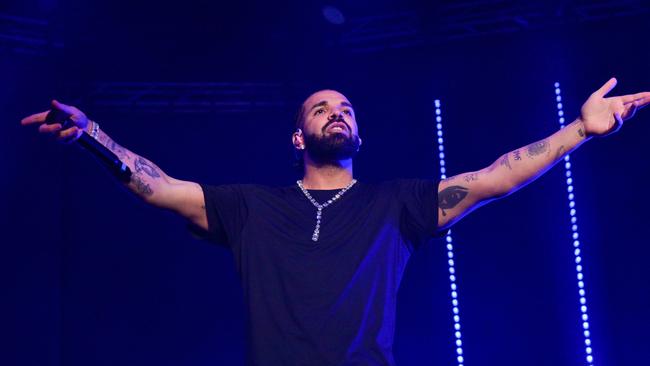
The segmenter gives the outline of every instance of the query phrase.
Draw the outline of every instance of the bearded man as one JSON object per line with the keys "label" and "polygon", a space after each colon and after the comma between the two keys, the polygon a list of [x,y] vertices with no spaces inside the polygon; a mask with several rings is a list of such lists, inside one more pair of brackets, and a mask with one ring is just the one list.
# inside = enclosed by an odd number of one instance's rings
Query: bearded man
{"label": "bearded man", "polygon": [[650,92],[616,97],[604,97],[617,83],[612,79],[589,97],[576,120],[547,138],[504,154],[488,167],[437,182],[424,179],[395,180],[374,184],[357,181],[353,174],[353,159],[362,143],[352,103],[342,94],[332,90],[321,90],[308,97],[300,109],[292,142],[303,164],[303,178],[292,185],[280,188],[257,185],[229,185],[213,186],[172,178],[150,161],[120,146],[77,108],[53,101],[52,109],[63,113],[66,119],[45,125],[47,111],[22,119],[22,125],[40,125],[39,131],[66,142],[75,141],[85,130],[119,157],[134,172],[126,185],[133,193],[149,204],[173,211],[190,222],[194,230],[209,240],[225,245],[232,251],[243,289],[248,322],[248,365],[395,365],[392,353],[397,292],[405,267],[413,249],[440,235],[465,215],[489,201],[509,195],[535,179],[572,151],[595,136],[605,136],[615,131],[640,108],[650,103]]}

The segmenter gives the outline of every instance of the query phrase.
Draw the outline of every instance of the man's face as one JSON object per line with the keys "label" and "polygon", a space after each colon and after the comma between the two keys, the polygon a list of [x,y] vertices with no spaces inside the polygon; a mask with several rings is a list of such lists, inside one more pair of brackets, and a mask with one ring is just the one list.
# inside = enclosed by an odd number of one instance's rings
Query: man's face
{"label": "man's face", "polygon": [[303,148],[314,160],[322,162],[348,159],[354,156],[361,142],[358,136],[358,129],[353,108],[351,104],[345,96],[333,90],[324,90],[312,94],[302,105],[302,134],[294,134],[294,145],[299,149]]}

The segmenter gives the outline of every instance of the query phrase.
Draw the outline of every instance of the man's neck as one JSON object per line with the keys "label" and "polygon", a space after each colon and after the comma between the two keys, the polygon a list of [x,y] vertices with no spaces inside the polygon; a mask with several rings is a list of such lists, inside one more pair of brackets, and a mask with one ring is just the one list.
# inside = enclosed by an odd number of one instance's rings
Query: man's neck
{"label": "man's neck", "polygon": [[305,165],[303,181],[303,186],[307,189],[323,190],[338,189],[344,188],[353,180],[352,159],[348,159],[331,164],[317,164],[305,158]]}

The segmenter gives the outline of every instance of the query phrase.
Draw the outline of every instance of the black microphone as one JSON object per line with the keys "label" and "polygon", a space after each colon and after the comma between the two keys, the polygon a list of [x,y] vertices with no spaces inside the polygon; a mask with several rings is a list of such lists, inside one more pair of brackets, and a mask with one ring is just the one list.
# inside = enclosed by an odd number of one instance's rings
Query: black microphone
{"label": "black microphone", "polygon": [[[113,174],[121,181],[127,183],[130,181],[132,173],[129,167],[125,164],[110,150],[84,131],[77,140],[77,143],[90,152],[104,164],[109,170]],[[47,124],[52,124],[58,121],[64,121],[63,126],[64,129],[71,126],[71,122],[68,120],[69,115],[62,111],[55,109],[49,111],[44,122]]]}

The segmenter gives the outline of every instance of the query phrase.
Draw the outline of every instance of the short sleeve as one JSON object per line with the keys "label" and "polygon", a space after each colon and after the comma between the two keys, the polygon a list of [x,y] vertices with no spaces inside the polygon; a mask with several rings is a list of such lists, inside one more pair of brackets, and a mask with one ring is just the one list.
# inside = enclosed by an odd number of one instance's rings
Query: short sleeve
{"label": "short sleeve", "polygon": [[400,223],[400,228],[404,236],[416,247],[427,242],[434,237],[444,236],[445,232],[438,229],[438,202],[437,195],[439,182],[433,180],[417,179],[411,180],[401,180],[397,181],[398,189],[398,197],[401,206]]}
{"label": "short sleeve", "polygon": [[209,241],[229,247],[238,242],[246,219],[248,210],[245,199],[243,186],[239,185],[224,185],[214,186],[201,184],[204,196],[208,227],[207,231],[202,230],[195,227],[190,228],[193,234]]}

